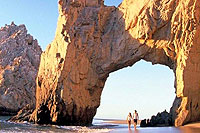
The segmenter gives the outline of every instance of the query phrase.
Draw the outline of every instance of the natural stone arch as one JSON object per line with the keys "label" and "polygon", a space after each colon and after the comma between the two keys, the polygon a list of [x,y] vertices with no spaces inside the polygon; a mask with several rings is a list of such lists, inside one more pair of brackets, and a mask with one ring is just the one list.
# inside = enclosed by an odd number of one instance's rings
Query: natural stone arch
{"label": "natural stone arch", "polygon": [[175,120],[175,125],[178,126],[194,121],[200,120],[200,108],[199,104],[200,100],[200,90],[199,85],[200,75],[198,72],[200,68],[199,65],[199,33],[200,28],[199,24],[200,16],[199,12],[200,2],[196,0],[144,0],[140,1],[132,0],[124,0],[122,4],[117,8],[104,6],[100,0],[59,0],[59,12],[58,25],[55,40],[47,48],[41,57],[41,61],[37,79],[37,89],[36,94],[37,98],[35,111],[32,115],[31,120],[40,123],[50,123],[70,125],[86,125],[91,124],[93,118],[100,103],[100,97],[106,80],[110,73],[119,69],[129,66],[142,59],[152,62],[154,64],[159,63],[167,66],[173,69],[176,78],[175,85],[177,97],[175,100],[172,111],[173,117]]}

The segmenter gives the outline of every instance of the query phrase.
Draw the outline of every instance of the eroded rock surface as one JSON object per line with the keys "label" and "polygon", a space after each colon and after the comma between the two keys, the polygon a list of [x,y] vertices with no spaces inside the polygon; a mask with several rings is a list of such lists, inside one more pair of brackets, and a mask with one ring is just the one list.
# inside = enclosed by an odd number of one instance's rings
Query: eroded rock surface
{"label": "eroded rock surface", "polygon": [[59,12],[58,25],[56,33],[55,40],[50,44],[42,55],[37,80],[36,103],[36,108],[30,119],[37,123],[51,123],[67,125],[87,125],[91,123],[96,111],[100,104],[100,97],[106,80],[110,73],[125,67],[135,65],[133,64],[142,59],[152,62],[154,64],[162,64],[167,66],[173,70],[175,74],[175,85],[177,97],[171,110],[176,127],[194,121],[200,120],[200,72],[200,48],[199,44],[200,40],[200,1],[196,0],[124,0],[118,8],[105,6],[104,7],[103,0],[59,0]]}
{"label": "eroded rock surface", "polygon": [[140,126],[141,127],[162,127],[169,126],[173,126],[172,119],[172,115],[165,110],[166,111],[161,112],[161,113],[159,112],[156,116],[154,115],[150,118],[152,119],[145,119],[141,121]]}
{"label": "eroded rock surface", "polygon": [[15,114],[22,108],[29,103],[33,107],[35,104],[35,89],[36,85],[35,81],[37,74],[38,69],[40,60],[40,56],[42,51],[37,41],[31,35],[27,33],[26,27],[23,25],[16,26],[12,21],[12,24],[1,28],[0,31],[0,115],[11,115]]}

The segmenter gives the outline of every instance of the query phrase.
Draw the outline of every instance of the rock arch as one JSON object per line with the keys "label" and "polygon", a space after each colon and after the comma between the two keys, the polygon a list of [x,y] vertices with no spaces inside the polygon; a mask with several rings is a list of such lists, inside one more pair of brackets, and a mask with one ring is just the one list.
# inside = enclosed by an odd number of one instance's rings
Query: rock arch
{"label": "rock arch", "polygon": [[[199,84],[200,76],[199,72],[200,68],[199,61],[200,63],[200,48],[198,44],[200,41],[199,35],[200,27],[200,9],[199,11],[200,3],[198,0],[144,0],[139,1],[131,0],[124,0],[118,8],[104,6],[100,0],[87,4],[82,0],[59,0],[59,13],[58,24],[55,39],[47,48],[41,57],[41,61],[37,79],[36,104],[36,108],[31,117],[32,120],[38,123],[50,123],[70,125],[86,125],[91,124],[93,118],[100,103],[100,97],[106,80],[110,73],[119,69],[132,65],[142,59],[149,61],[155,64],[159,63],[167,66],[173,69],[176,78],[175,85],[177,98],[176,98],[171,112],[175,121],[175,125],[178,126],[195,121],[200,120],[200,88]],[[43,115],[48,116],[48,118],[41,117]],[[58,58],[56,53],[60,53]]]}

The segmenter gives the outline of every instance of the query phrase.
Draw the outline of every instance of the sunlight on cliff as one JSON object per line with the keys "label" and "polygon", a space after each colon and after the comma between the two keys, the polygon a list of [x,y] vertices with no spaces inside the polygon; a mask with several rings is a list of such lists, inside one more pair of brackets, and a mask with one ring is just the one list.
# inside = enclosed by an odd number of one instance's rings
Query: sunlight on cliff
{"label": "sunlight on cliff", "polygon": [[161,65],[152,65],[151,63],[144,61],[140,61],[133,66],[118,71],[110,74],[110,75],[106,82],[101,98],[101,104],[97,111],[95,118],[101,118],[122,119],[126,119],[128,112],[133,112],[135,109],[139,111],[140,119],[149,118],[153,115],[155,115],[159,112],[165,111],[165,109],[169,112],[175,97],[174,78],[174,74],[172,70],[165,66]]}

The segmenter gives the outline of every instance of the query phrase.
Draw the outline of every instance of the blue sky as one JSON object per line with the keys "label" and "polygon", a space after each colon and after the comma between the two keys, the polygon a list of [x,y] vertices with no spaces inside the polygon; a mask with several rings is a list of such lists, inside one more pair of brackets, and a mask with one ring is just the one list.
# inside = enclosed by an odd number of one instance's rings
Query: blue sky
{"label": "blue sky", "polygon": [[[159,65],[153,65],[144,61],[140,61],[131,67],[125,68],[116,72],[111,73],[107,81],[103,91],[101,101],[101,105],[98,109],[96,117],[101,118],[107,118],[126,119],[128,112],[133,112],[135,109],[139,111],[140,118],[148,118],[152,115],[157,114],[158,111],[162,111],[165,109],[169,110],[175,97],[174,80],[174,75],[172,71],[167,67]],[[37,39],[43,50],[45,50],[46,47],[54,38],[57,22],[58,13],[57,4],[57,0],[0,0],[0,26],[4,26],[6,24],[10,24],[13,20],[17,25],[21,24],[25,24],[27,28],[29,33]],[[105,0],[105,5],[113,5],[118,6],[122,0]]]}
{"label": "blue sky", "polygon": [[25,24],[27,28],[29,33],[35,37],[37,39],[43,50],[46,48],[47,44],[51,43],[51,42],[54,38],[57,22],[58,13],[57,4],[57,0],[0,0],[0,25],[1,27],[5,25],[6,24],[10,24],[13,20],[17,25],[21,24]]}

